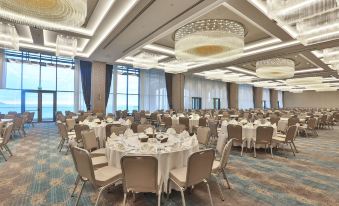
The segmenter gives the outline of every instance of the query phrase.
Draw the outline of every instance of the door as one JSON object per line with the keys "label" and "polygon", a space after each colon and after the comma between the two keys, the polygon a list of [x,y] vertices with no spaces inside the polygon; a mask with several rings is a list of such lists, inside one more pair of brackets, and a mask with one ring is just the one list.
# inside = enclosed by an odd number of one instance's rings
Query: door
{"label": "door", "polygon": [[34,119],[34,121],[41,122],[55,121],[56,105],[56,92],[52,91],[42,91],[28,90],[24,90],[22,94],[22,112],[35,112]]}

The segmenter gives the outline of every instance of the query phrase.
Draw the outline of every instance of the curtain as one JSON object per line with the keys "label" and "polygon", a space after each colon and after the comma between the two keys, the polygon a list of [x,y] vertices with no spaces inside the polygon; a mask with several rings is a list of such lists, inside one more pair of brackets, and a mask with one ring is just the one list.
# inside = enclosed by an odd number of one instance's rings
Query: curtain
{"label": "curtain", "polygon": [[278,108],[283,108],[284,104],[283,103],[283,92],[282,91],[278,91]]}
{"label": "curtain", "polygon": [[87,110],[90,110],[91,104],[90,106],[91,100],[91,82],[92,66],[92,62],[86,61],[80,61],[80,68],[82,87],[83,95]]}
{"label": "curtain", "polygon": [[108,65],[107,63],[106,67],[106,71],[105,88],[105,105],[107,110],[107,106],[110,93],[110,89],[112,80],[113,66],[114,65]]}
{"label": "curtain", "polygon": [[264,109],[269,108],[271,108],[270,94],[270,90],[266,88],[263,88],[263,97],[262,99],[265,104],[263,106]]}
{"label": "curtain", "polygon": [[192,109],[192,97],[199,97],[202,99],[202,103],[201,108],[204,109],[213,109],[213,98],[219,98],[220,100],[220,108],[223,109],[228,107],[228,98],[227,85],[225,82],[214,80],[209,80],[197,77],[189,76],[185,76],[184,93],[184,108],[187,109]]}
{"label": "curtain", "polygon": [[254,93],[253,92],[253,87],[250,85],[244,84],[240,84],[238,88],[238,108],[241,109],[247,109],[254,108],[254,104],[253,97]]}
{"label": "curtain", "polygon": [[173,77],[171,73],[165,73],[166,87],[167,93],[168,105],[171,110],[173,108],[172,103],[172,77]]}
{"label": "curtain", "polygon": [[152,69],[148,70],[140,70],[140,109],[143,110],[154,111],[164,109],[162,110],[167,110],[168,108],[168,99],[166,83],[165,73],[163,70],[155,69]]}

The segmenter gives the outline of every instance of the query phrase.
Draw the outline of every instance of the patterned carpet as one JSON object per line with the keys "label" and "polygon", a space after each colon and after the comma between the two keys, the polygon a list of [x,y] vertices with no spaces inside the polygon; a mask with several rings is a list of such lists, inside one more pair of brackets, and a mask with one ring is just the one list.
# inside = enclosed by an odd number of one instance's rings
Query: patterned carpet
{"label": "patterned carpet", "polygon": [[[212,194],[215,205],[339,205],[339,126],[333,130],[320,130],[318,138],[308,138],[298,137],[296,144],[300,152],[295,158],[289,149],[274,151],[275,156],[272,160],[269,154],[259,150],[257,158],[253,158],[253,151],[247,151],[242,158],[238,148],[233,149],[227,171],[232,190],[224,189],[225,201],[220,200],[215,183],[211,183]],[[70,194],[73,188],[76,175],[70,153],[66,156],[64,151],[60,154],[56,149],[59,139],[55,124],[36,124],[35,128],[26,129],[28,136],[21,138],[17,136],[8,144],[14,155],[6,162],[0,156],[0,205],[8,206],[15,205],[21,206],[38,205],[74,205],[76,197],[71,198]],[[185,192],[187,205],[210,205],[205,185],[198,185],[191,194]],[[122,201],[122,187],[119,186],[105,193],[101,201],[101,205],[120,205]],[[138,194],[134,203],[130,196],[128,205],[156,205],[156,197],[152,194]],[[89,183],[85,188],[79,205],[93,205],[97,194]],[[164,199],[162,204],[167,206],[182,205],[179,192],[173,192],[168,200]]]}

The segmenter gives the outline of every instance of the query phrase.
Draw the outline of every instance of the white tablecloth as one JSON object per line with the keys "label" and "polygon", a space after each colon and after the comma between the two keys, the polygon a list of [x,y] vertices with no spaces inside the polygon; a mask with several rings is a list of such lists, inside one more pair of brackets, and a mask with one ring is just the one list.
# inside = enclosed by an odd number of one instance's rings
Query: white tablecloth
{"label": "white tablecloth", "polygon": [[[189,156],[193,153],[199,150],[199,146],[197,140],[195,136],[183,138],[179,138],[178,135],[168,135],[168,143],[161,143],[157,141],[156,143],[141,143],[138,139],[138,135],[144,135],[142,134],[134,134],[133,136],[127,137],[118,137],[113,141],[108,140],[106,147],[106,156],[108,160],[109,165],[119,168],[121,168],[120,163],[122,156],[127,155],[144,155],[146,154],[154,156],[158,159],[158,169],[159,173],[164,181],[165,191],[167,191],[167,184],[170,170],[186,166]],[[151,149],[141,150],[140,148],[144,147],[146,144],[156,149]],[[123,148],[119,148],[122,144]]]}
{"label": "white tablecloth", "polygon": [[278,131],[286,131],[288,127],[288,118],[280,118],[279,122],[278,120],[278,124],[277,128],[278,126]]}
{"label": "white tablecloth", "polygon": [[[246,148],[251,148],[251,143],[256,140],[256,127],[249,127],[243,126],[242,129],[242,138],[245,143],[244,144],[248,147]],[[221,128],[220,132],[218,135],[218,139],[216,148],[218,152],[221,152],[227,142],[228,136],[227,129],[227,125],[223,125]],[[273,127],[273,137],[276,136],[277,136],[277,128],[275,127]],[[264,145],[256,145],[256,148],[260,148],[265,146]],[[234,145],[237,146],[242,146],[240,145]]]}

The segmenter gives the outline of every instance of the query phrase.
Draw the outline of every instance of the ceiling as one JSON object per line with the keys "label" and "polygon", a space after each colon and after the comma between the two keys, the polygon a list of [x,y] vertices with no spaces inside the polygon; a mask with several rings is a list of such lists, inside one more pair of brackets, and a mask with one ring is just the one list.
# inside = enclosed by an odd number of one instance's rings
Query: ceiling
{"label": "ceiling", "polygon": [[[203,74],[208,71],[224,70],[233,74],[240,74],[251,77],[252,82],[261,82],[264,81],[255,77],[255,63],[259,60],[280,57],[291,59],[295,62],[296,77],[320,76],[326,78],[331,78],[331,82],[339,82],[337,71],[332,70],[322,59],[322,49],[339,46],[339,39],[307,45],[302,44],[295,35],[296,31],[294,24],[290,27],[279,24],[269,17],[265,0],[151,0],[114,0],[110,1],[104,0],[88,0],[88,14],[85,24],[80,28],[70,28],[59,31],[48,31],[17,24],[16,28],[20,38],[20,50],[40,50],[51,53],[55,51],[56,34],[63,34],[76,37],[78,41],[77,58],[87,59],[109,63],[116,63],[131,64],[135,58],[147,56],[151,60],[156,59],[160,62],[155,66],[170,73],[183,73],[191,75]],[[227,19],[236,21],[242,24],[246,30],[244,52],[240,58],[228,61],[199,63],[193,62],[176,62],[174,54],[174,43],[173,36],[176,30],[185,24],[202,19]],[[271,80],[277,85],[284,86],[284,81]]]}

